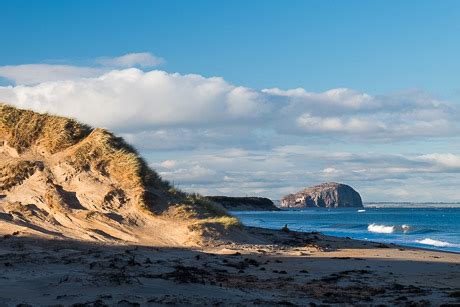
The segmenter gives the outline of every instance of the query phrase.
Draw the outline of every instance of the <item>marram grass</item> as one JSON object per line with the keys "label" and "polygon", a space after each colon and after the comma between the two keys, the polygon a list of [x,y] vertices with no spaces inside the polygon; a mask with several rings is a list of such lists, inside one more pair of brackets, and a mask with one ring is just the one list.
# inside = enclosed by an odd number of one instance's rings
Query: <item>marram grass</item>
{"label": "marram grass", "polygon": [[[139,208],[149,214],[160,211],[172,216],[197,220],[199,224],[209,223],[220,224],[225,228],[240,225],[237,219],[228,215],[225,209],[218,204],[210,201],[198,194],[187,194],[172,186],[147,165],[134,148],[128,144],[121,138],[104,129],[91,127],[69,118],[39,113],[28,110],[22,110],[6,104],[0,103],[0,140],[16,150],[20,155],[30,151],[38,152],[43,157],[65,152],[64,160],[72,166],[77,172],[90,171],[115,181],[122,189],[132,192]],[[22,161],[15,163],[9,162],[0,169],[0,183],[3,189],[7,189],[19,184],[33,174],[40,165],[41,161]],[[154,210],[160,201],[167,204],[166,210]]]}

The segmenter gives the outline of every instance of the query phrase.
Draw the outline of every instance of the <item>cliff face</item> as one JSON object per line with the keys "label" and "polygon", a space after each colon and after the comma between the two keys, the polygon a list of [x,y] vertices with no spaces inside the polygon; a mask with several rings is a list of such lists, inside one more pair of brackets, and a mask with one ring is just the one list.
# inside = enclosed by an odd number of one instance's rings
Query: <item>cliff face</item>
{"label": "cliff face", "polygon": [[267,198],[257,197],[238,197],[216,196],[207,196],[206,198],[214,202],[218,203],[228,210],[237,211],[279,211],[280,209],[274,205],[274,204],[271,200]]}
{"label": "cliff face", "polygon": [[317,207],[326,208],[349,207],[363,207],[361,196],[350,186],[343,184],[331,182],[332,183],[325,183],[315,186],[307,188],[294,194],[291,194],[283,197],[281,201],[281,207],[286,208],[304,208]]}

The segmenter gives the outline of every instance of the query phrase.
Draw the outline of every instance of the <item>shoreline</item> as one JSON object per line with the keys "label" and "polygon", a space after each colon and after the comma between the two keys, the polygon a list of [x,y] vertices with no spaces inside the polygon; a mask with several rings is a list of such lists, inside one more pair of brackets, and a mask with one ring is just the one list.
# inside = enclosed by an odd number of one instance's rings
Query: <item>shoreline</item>
{"label": "shoreline", "polygon": [[[317,231],[332,236],[345,238],[350,237],[355,240],[370,241],[388,244],[396,244],[402,246],[449,252],[460,253],[459,229],[455,222],[460,213],[460,208],[448,208],[444,211],[438,208],[426,208],[421,211],[412,212],[420,208],[401,208],[401,212],[394,208],[369,208],[365,209],[345,208],[330,209],[324,208],[310,208],[301,210],[283,210],[274,212],[246,211],[230,211],[232,215],[236,217],[245,225],[275,230],[281,229],[286,223],[290,230],[304,232]],[[425,217],[432,214],[433,218]]]}
{"label": "shoreline", "polygon": [[[345,237],[326,234],[321,232],[314,231],[312,232],[317,233],[324,236],[337,238],[340,239],[348,239],[348,238],[354,241],[358,241],[363,243],[382,244],[390,245],[391,246],[400,248],[413,249],[438,252],[446,253],[450,253],[460,255],[460,250],[459,252],[447,250],[438,249],[425,247],[413,246],[402,244],[392,243],[382,242],[371,240],[366,240],[358,239],[346,236]],[[244,225],[244,227],[253,228],[258,228],[276,231],[276,229],[260,227]],[[301,231],[297,230],[291,232],[296,232],[308,234],[313,233],[311,232],[307,231]]]}
{"label": "shoreline", "polygon": [[146,246],[124,243],[115,244],[45,239],[36,237],[12,236],[0,239],[0,262],[3,272],[0,282],[0,305],[15,306],[20,303],[37,304],[82,304],[86,306],[104,305],[115,306],[155,306],[164,304],[195,305],[304,305],[313,304],[344,305],[367,305],[382,304],[401,306],[411,305],[416,306],[450,304],[460,304],[460,254],[327,236],[319,233],[284,232],[254,227],[244,227],[239,235],[231,234],[219,241],[210,241],[204,246],[187,247],[173,246]]}
{"label": "shoreline", "polygon": [[[405,245],[403,244],[389,243],[370,240],[364,240],[347,237],[337,236],[331,235],[316,231],[311,232],[307,231],[290,231],[296,233],[308,234],[312,234],[312,233],[327,237],[339,239],[343,239],[357,241],[363,244],[367,243],[374,244],[381,244],[388,245],[395,248],[411,249],[431,252],[452,253],[450,254],[460,255],[460,252],[451,251],[447,250],[434,249],[422,247]],[[269,230],[274,231],[278,231],[275,229],[244,225],[244,227],[249,228]]]}

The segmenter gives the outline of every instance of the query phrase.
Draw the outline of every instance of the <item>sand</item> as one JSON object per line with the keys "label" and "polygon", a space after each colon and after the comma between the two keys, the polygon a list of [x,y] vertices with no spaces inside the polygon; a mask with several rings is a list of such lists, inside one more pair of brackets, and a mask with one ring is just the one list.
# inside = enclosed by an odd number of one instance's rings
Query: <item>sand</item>
{"label": "sand", "polygon": [[[250,233],[245,242],[221,242],[202,247],[188,247],[146,246],[121,243],[117,244],[99,243],[24,236],[20,233],[4,236],[0,241],[0,306],[15,306],[19,304],[43,305],[110,306],[152,306],[164,304],[189,305],[337,305],[388,305],[421,306],[451,304],[460,304],[460,254],[433,251],[331,237],[316,233],[288,233],[246,227],[245,232]],[[265,242],[259,244],[250,238]]]}

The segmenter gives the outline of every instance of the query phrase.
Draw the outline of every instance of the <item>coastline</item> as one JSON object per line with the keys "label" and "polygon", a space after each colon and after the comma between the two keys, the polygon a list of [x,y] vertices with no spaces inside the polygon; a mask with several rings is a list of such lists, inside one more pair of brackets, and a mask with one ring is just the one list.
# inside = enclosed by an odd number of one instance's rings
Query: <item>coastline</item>
{"label": "coastline", "polygon": [[158,246],[154,247],[128,244],[91,243],[78,241],[50,240],[37,237],[7,236],[0,240],[0,265],[3,271],[0,281],[0,300],[4,305],[13,306],[21,303],[34,304],[82,304],[86,306],[104,305],[127,306],[170,304],[195,305],[217,304],[226,305],[264,305],[351,304],[370,305],[377,304],[422,306],[428,304],[438,305],[459,303],[460,254],[444,252],[328,236],[318,233],[285,232],[245,226],[239,234],[229,234],[228,238],[218,241],[210,241],[202,247]]}
{"label": "coastline", "polygon": [[284,210],[276,212],[238,212],[230,212],[248,226],[259,227],[277,230],[287,224],[290,230],[306,232],[317,231],[327,235],[366,241],[371,241],[389,244],[393,243],[402,246],[421,248],[432,250],[448,251],[460,253],[459,229],[457,221],[460,216],[460,208],[367,208],[363,209],[345,208],[328,209],[322,208],[311,208],[302,210]]}

